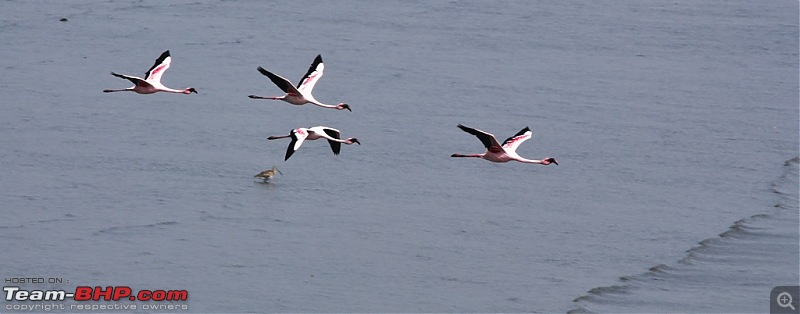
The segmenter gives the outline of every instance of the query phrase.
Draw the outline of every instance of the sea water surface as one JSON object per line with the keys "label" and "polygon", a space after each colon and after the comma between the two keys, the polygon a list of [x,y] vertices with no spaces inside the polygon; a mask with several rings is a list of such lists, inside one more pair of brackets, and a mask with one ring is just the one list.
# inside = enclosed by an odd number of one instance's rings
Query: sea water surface
{"label": "sea water surface", "polygon": [[[4,1],[0,3],[0,169],[0,261],[2,278],[64,278],[63,283],[19,285],[25,289],[73,289],[77,286],[106,286],[189,291],[188,312],[767,312],[772,287],[798,284],[798,3],[794,1],[589,1],[322,1]],[[279,95],[281,91],[255,69],[260,65],[296,83],[318,53],[325,60],[325,74],[313,91],[321,102],[351,104],[352,112],[249,99],[247,94]],[[494,133],[500,141],[529,125],[534,135],[516,151],[528,158],[555,157],[558,167],[449,158],[452,153],[478,153],[484,150],[477,138],[456,128],[459,123]],[[142,76],[164,49],[174,58],[161,82],[173,88],[195,87],[198,95],[102,93],[103,89],[129,87],[130,82],[108,75],[113,72]],[[266,137],[317,125],[330,126],[362,141],[333,156],[325,142],[308,142],[287,161],[282,160],[289,141],[266,141]],[[275,165],[284,173],[267,184],[255,181],[252,176]],[[4,313],[29,301],[0,301]]]}

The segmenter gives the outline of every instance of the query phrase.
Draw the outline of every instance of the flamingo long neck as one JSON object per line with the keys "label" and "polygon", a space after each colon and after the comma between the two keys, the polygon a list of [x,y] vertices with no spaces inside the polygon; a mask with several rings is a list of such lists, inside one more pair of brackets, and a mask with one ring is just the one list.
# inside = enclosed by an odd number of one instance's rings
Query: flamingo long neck
{"label": "flamingo long neck", "polygon": [[334,139],[332,138],[331,140],[342,143],[349,145],[353,144],[355,142],[352,142],[352,138],[342,139]]}
{"label": "flamingo long neck", "polygon": [[312,99],[308,99],[308,96],[307,98],[309,103],[325,108],[331,108],[338,109],[338,107],[337,105],[333,105],[325,104],[316,100],[317,99],[310,98]]}
{"label": "flamingo long neck", "polygon": [[347,144],[348,145],[353,144],[353,142],[351,142],[352,138],[343,139],[339,139],[332,137],[327,134],[323,132],[316,132],[314,133],[318,135],[321,137],[331,141]]}
{"label": "flamingo long neck", "polygon": [[538,164],[544,164],[544,161],[542,160],[528,159],[521,157],[514,157],[513,159],[519,162],[525,163]]}
{"label": "flamingo long neck", "polygon": [[158,89],[159,91],[172,93],[187,94],[186,90],[179,90],[166,87],[162,87]]}
{"label": "flamingo long neck", "polygon": [[348,138],[341,143],[344,143],[348,145],[351,145],[355,143],[354,138]]}

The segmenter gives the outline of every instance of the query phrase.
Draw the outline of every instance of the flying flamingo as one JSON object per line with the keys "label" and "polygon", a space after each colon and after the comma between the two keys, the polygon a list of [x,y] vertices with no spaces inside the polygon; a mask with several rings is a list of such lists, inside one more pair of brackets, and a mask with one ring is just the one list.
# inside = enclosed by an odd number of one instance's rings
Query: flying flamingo
{"label": "flying flamingo", "polygon": [[327,139],[335,156],[340,153],[341,143],[349,145],[355,143],[361,145],[357,138],[348,138],[343,141],[340,137],[340,131],[333,128],[322,126],[317,126],[310,128],[299,128],[291,130],[289,135],[279,136],[271,136],[266,139],[272,140],[291,137],[291,141],[287,149],[285,156],[285,160],[288,160],[294,152],[298,150],[305,140],[316,140],[322,138]]}
{"label": "flying flamingo", "polygon": [[542,160],[535,160],[523,158],[516,153],[517,147],[523,142],[531,138],[532,133],[528,127],[523,129],[513,136],[505,140],[501,146],[494,135],[481,130],[470,128],[460,124],[457,126],[466,132],[476,136],[484,145],[487,149],[486,153],[465,155],[456,153],[451,155],[451,157],[469,157],[482,158],[489,161],[501,163],[507,162],[512,160],[525,163],[530,163],[548,165],[552,163],[558,165],[558,162],[553,158],[546,158]]}
{"label": "flying flamingo", "polygon": [[309,103],[325,108],[332,108],[340,110],[346,109],[352,111],[349,105],[344,103],[340,103],[336,105],[325,104],[318,101],[312,96],[312,91],[316,83],[323,76],[324,65],[320,54],[315,59],[306,73],[297,85],[297,87],[293,86],[290,81],[259,66],[257,71],[266,76],[286,94],[282,96],[268,96],[268,97],[253,95],[249,95],[248,98],[257,99],[282,100],[291,104],[298,105],[302,105]]}
{"label": "flying flamingo", "polygon": [[152,67],[148,70],[144,79],[138,77],[119,74],[112,72],[110,73],[114,76],[128,80],[135,84],[134,86],[124,89],[109,89],[103,90],[104,93],[126,91],[132,91],[141,94],[152,94],[158,92],[164,92],[185,94],[198,93],[195,89],[191,87],[181,90],[172,89],[164,86],[160,81],[163,74],[170,66],[171,57],[168,49],[157,59]]}

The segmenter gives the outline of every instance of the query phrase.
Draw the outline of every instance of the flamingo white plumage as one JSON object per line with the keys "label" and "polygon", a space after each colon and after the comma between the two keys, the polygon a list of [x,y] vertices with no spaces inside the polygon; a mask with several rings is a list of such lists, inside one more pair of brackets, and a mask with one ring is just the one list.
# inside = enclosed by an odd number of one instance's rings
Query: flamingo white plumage
{"label": "flamingo white plumage", "polygon": [[170,51],[168,50],[163,52],[159,58],[157,58],[153,66],[147,71],[144,79],[133,76],[119,74],[111,72],[112,75],[120,78],[126,79],[132,82],[135,86],[124,89],[109,89],[103,90],[104,93],[126,91],[132,91],[141,94],[152,94],[158,92],[164,92],[184,94],[197,93],[195,89],[191,87],[186,88],[182,90],[178,90],[166,87],[160,82],[162,74],[170,67],[171,61]]}
{"label": "flamingo white plumage", "polygon": [[459,124],[458,127],[468,133],[475,135],[484,145],[487,149],[486,153],[476,154],[460,154],[456,153],[451,155],[451,157],[470,157],[481,158],[493,162],[502,163],[514,160],[520,162],[547,165],[552,163],[558,165],[558,162],[553,158],[547,158],[540,160],[527,159],[520,156],[516,153],[516,149],[523,142],[532,137],[532,133],[528,127],[526,127],[513,136],[505,140],[501,145],[497,140],[494,135],[481,130],[468,127]]}
{"label": "flamingo white plumage", "polygon": [[248,97],[252,99],[257,99],[280,100],[296,105],[302,105],[309,103],[325,108],[329,108],[352,111],[349,105],[344,103],[340,103],[336,105],[331,105],[320,102],[313,97],[312,91],[317,81],[323,76],[324,64],[319,54],[312,63],[307,72],[299,82],[296,87],[288,80],[267,70],[260,66],[258,67],[258,71],[267,77],[286,94],[282,96],[266,96],[249,95]]}
{"label": "flamingo white plumage", "polygon": [[271,136],[266,139],[272,140],[290,137],[291,141],[287,149],[285,156],[285,160],[288,160],[292,155],[292,154],[300,148],[304,141],[311,140],[316,140],[322,138],[327,139],[334,154],[335,155],[339,155],[342,143],[350,145],[355,143],[361,145],[357,138],[349,138],[342,140],[340,134],[341,134],[339,130],[333,128],[322,126],[315,126],[317,127],[305,128],[299,128],[291,130],[289,135],[279,136]]}

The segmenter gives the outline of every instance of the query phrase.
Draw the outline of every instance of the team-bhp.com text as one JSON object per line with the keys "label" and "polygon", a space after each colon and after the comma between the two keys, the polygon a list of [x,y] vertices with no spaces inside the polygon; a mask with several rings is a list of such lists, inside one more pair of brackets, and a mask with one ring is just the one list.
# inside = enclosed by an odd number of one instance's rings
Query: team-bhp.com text
{"label": "team-bhp.com text", "polygon": [[[78,301],[188,301],[188,290],[139,290],[135,293],[129,286],[108,286],[104,288],[99,286],[94,287],[84,286],[77,287],[74,292],[68,292],[64,290],[24,290],[16,286],[3,286],[6,301],[63,301],[70,299]],[[55,310],[136,310],[140,309],[149,310],[188,310],[188,305],[184,303],[150,304],[116,303],[103,303],[71,304],[48,303],[32,304],[28,302],[20,304],[10,303],[5,305],[5,310],[25,311],[36,310],[46,311]]]}

